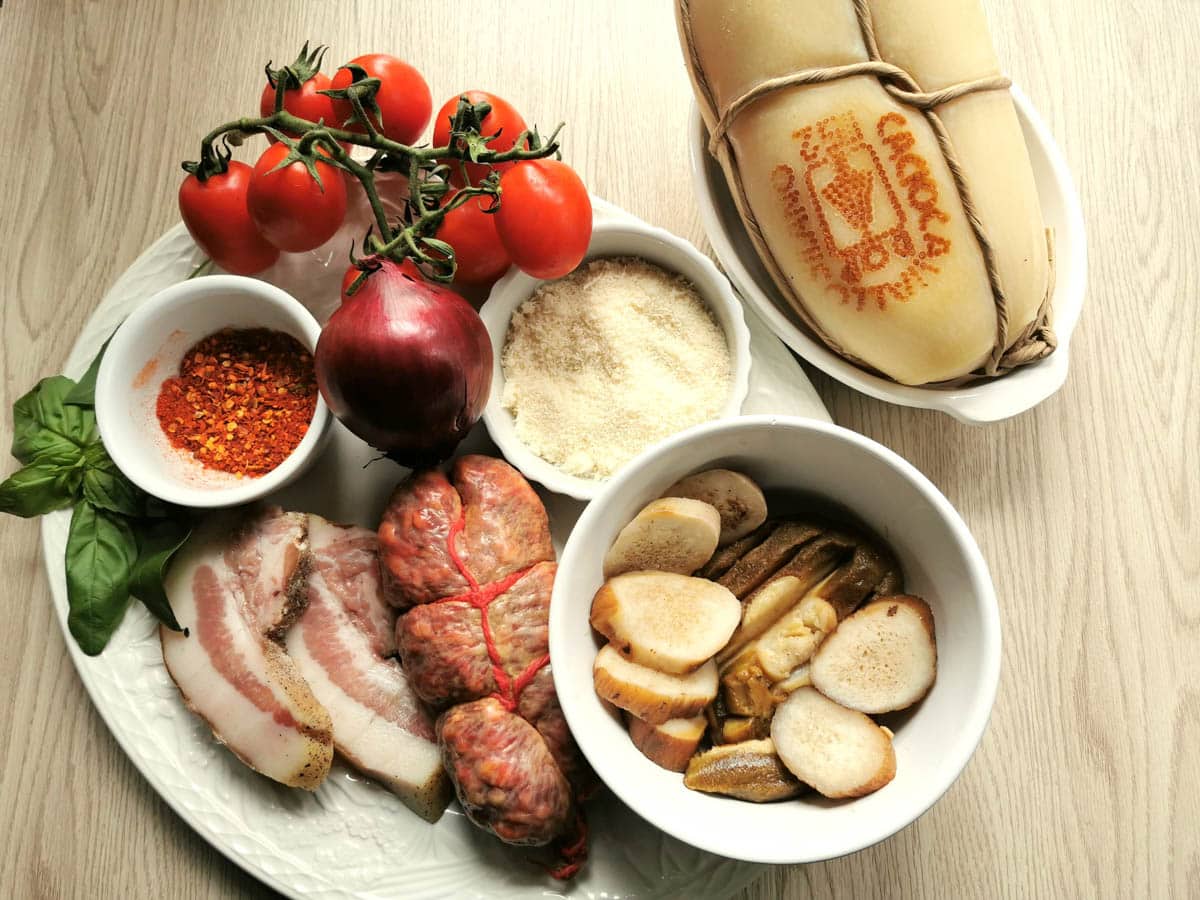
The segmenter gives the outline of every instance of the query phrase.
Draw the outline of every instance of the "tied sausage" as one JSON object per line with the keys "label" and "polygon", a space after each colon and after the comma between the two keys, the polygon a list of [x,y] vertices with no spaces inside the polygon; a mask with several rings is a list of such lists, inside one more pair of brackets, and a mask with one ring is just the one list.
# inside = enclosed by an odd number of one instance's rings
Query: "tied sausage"
{"label": "tied sausage", "polygon": [[464,456],[455,462],[449,478],[439,470],[419,471],[398,486],[388,504],[379,531],[382,570],[388,601],[405,611],[397,621],[396,642],[404,670],[418,696],[440,714],[436,728],[444,762],[466,814],[476,824],[510,844],[543,845],[565,836],[575,821],[575,798],[591,775],[569,734],[555,694],[548,659],[548,609],[556,566],[545,508],[525,479],[504,461],[484,456]]}

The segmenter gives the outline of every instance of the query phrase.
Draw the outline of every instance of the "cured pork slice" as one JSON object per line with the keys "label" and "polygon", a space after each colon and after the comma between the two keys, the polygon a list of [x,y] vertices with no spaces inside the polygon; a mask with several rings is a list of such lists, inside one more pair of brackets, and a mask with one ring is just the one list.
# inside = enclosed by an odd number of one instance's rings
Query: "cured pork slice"
{"label": "cured pork slice", "polygon": [[285,785],[315,790],[328,774],[333,754],[332,723],[328,714],[283,648],[267,636],[295,616],[303,601],[309,561],[306,517],[269,508],[238,518],[214,516],[192,536],[171,565],[164,586],[183,633],[160,629],[164,663],[188,706],[209,724],[215,736],[251,768]]}
{"label": "cured pork slice", "polygon": [[431,717],[422,706],[397,662],[385,656],[395,653],[395,613],[382,598],[376,534],[371,530],[336,525],[312,515],[307,529],[312,563],[307,581],[307,603],[286,636],[285,647],[316,696],[332,717],[335,749],[354,766],[392,791],[416,813],[431,822],[441,818],[451,791],[442,764]]}
{"label": "cured pork slice", "polygon": [[240,589],[257,630],[269,637],[279,638],[303,606],[305,581],[310,562],[306,542],[308,522],[305,514],[268,507],[252,518],[252,529],[243,531],[232,540],[224,552],[225,563],[238,579]]}

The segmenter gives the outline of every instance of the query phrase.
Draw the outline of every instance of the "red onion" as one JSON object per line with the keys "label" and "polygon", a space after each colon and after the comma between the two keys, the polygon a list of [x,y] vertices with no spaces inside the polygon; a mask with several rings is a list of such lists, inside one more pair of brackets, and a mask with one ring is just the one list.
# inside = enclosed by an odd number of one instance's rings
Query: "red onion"
{"label": "red onion", "polygon": [[331,411],[349,430],[396,461],[407,466],[425,465],[447,458],[480,417],[491,389],[493,355],[490,340],[482,320],[468,303],[452,291],[423,279],[413,266],[386,261],[336,310],[322,331],[315,353],[315,368],[320,391]]}

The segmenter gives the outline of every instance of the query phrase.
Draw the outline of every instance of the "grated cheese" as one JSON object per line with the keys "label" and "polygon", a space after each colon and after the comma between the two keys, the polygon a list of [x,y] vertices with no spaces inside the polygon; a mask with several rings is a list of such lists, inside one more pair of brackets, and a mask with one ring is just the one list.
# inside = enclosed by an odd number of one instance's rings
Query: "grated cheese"
{"label": "grated cheese", "polygon": [[688,427],[718,417],[727,401],[731,385],[731,361],[725,335],[700,296],[686,280],[640,259],[595,259],[561,280],[545,283],[516,310],[511,320],[501,358],[505,380],[502,403],[514,416],[518,438],[537,455],[566,472],[586,478],[606,478],[649,445]]}

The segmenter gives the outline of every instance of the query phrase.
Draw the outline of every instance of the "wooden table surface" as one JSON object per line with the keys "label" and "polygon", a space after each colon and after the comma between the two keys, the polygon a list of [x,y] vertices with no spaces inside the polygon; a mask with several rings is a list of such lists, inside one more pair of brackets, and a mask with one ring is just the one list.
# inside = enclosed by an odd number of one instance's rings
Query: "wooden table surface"
{"label": "wooden table surface", "polygon": [[[923,819],[880,846],[832,863],[766,871],[747,897],[1197,896],[1200,891],[1200,651],[1200,311],[1200,94],[1190,73],[1200,42],[1200,6],[1193,0],[1028,3],[986,0],[1001,58],[1044,115],[1077,178],[1089,231],[1089,292],[1065,390],[1025,416],[986,428],[965,427],[943,415],[884,405],[811,373],[835,420],[887,444],[917,465],[950,497],[978,538],[998,585],[1004,632],[1003,674],[990,728],[963,777]],[[0,296],[3,308],[0,445],[9,445],[11,403],[40,377],[57,372],[84,321],[120,271],[177,219],[178,160],[193,157],[202,130],[256,105],[265,59],[288,60],[306,37],[329,43],[337,60],[375,49],[404,55],[426,74],[437,99],[470,87],[492,87],[544,125],[566,119],[565,154],[596,193],[707,248],[688,178],[685,127],[690,95],[668,2],[354,3],[10,0],[0,8],[0,123]],[[34,524],[5,517],[0,525],[7,649],[0,657],[0,698],[7,726],[0,735],[0,894],[17,897],[235,897],[266,891],[193,833],[148,786],[117,746],[82,689],[53,614]]]}

